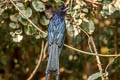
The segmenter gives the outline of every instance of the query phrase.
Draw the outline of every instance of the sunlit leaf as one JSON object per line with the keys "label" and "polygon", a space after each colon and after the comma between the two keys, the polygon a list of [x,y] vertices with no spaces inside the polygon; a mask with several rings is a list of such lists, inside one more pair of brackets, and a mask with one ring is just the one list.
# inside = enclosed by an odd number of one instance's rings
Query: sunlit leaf
{"label": "sunlit leaf", "polygon": [[[32,13],[32,9],[28,7],[27,9],[23,10],[22,11],[24,15],[28,18],[31,17]],[[25,17],[23,16],[22,16],[23,18]]]}
{"label": "sunlit leaf", "polygon": [[15,33],[14,32],[10,32],[10,35],[13,37],[15,37]]}
{"label": "sunlit leaf", "polygon": [[84,12],[88,13],[88,9],[86,8],[84,8],[83,11]]}
{"label": "sunlit leaf", "polygon": [[48,36],[45,34],[41,33],[40,35],[42,38],[46,38]]}
{"label": "sunlit leaf", "polygon": [[15,15],[10,15],[10,20],[15,22],[19,21],[16,19],[18,18],[18,14],[13,14]]}
{"label": "sunlit leaf", "polygon": [[28,26],[26,27],[24,27],[24,32],[28,35],[32,35],[33,34],[32,27]]}
{"label": "sunlit leaf", "polygon": [[40,39],[41,37],[41,35],[35,35],[36,40],[37,39]]}
{"label": "sunlit leaf", "polygon": [[18,9],[24,10],[25,8],[23,3],[18,3],[20,2],[16,3],[16,5],[20,8]]}
{"label": "sunlit leaf", "polygon": [[116,8],[111,4],[109,4],[109,13],[111,14],[115,12],[116,10]]}
{"label": "sunlit leaf", "polygon": [[24,25],[28,25],[29,24],[27,20],[22,18],[20,15],[18,18],[18,22],[19,21]]}
{"label": "sunlit leaf", "polygon": [[30,25],[29,25],[25,27],[24,26],[24,31],[26,34],[27,35],[32,35],[36,33],[37,31],[35,28]]}
{"label": "sunlit leaf", "polygon": [[15,29],[19,27],[20,26],[16,23],[12,22],[10,22],[9,25],[10,28]]}
{"label": "sunlit leaf", "polygon": [[0,8],[0,16],[4,11],[4,9],[2,8]]}
{"label": "sunlit leaf", "polygon": [[43,2],[36,0],[38,1],[33,1],[32,4],[33,8],[37,11],[41,11],[39,12],[45,11],[45,7],[44,3],[41,3]]}
{"label": "sunlit leaf", "polygon": [[23,38],[23,36],[21,35],[16,35],[16,36],[12,38],[14,42],[20,42]]}
{"label": "sunlit leaf", "polygon": [[120,11],[120,0],[117,0],[115,4],[114,5],[118,11],[119,9]]}
{"label": "sunlit leaf", "polygon": [[95,73],[89,76],[87,80],[95,80],[102,76],[103,75],[105,74],[103,73],[98,72],[96,73]]}

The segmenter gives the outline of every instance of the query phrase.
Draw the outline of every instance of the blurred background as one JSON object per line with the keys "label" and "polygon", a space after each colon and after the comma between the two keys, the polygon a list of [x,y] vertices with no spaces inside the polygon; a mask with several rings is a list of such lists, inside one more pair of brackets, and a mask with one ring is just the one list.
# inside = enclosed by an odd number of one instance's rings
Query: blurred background
{"label": "blurred background", "polygon": [[[28,18],[36,25],[41,29],[46,32],[47,32],[49,22],[54,13],[54,12],[60,4],[65,3],[69,5],[70,9],[69,9],[65,18],[66,20],[66,25],[67,31],[65,43],[78,49],[86,51],[91,52],[89,48],[88,41],[88,37],[81,30],[81,28],[85,30],[87,33],[92,35],[95,42],[96,47],[99,54],[119,54],[120,50],[120,1],[118,0],[70,0],[64,1],[66,0],[0,0],[0,80],[26,80],[30,75],[34,69],[38,61],[39,56],[41,51],[41,42],[43,39],[46,44],[47,40],[47,39],[46,35],[40,32],[35,28],[26,20],[24,16],[20,16],[20,15],[19,11],[15,8],[11,2],[12,1],[14,1],[15,4],[22,12]],[[89,76],[98,72],[99,72],[97,65],[96,57],[80,53],[66,47],[63,47],[62,54],[61,52],[60,59],[60,80],[87,80]],[[117,58],[109,67],[107,70],[108,74],[108,80],[120,80],[120,58]],[[33,80],[45,80],[45,71],[47,63],[48,58],[47,54],[47,50],[44,59],[43,57],[40,65],[36,73],[32,79]],[[101,65],[103,69],[103,71],[105,70],[107,65],[115,58],[113,57],[100,57]],[[55,80],[55,75],[51,73],[50,80]],[[89,79],[92,80],[94,79]]]}

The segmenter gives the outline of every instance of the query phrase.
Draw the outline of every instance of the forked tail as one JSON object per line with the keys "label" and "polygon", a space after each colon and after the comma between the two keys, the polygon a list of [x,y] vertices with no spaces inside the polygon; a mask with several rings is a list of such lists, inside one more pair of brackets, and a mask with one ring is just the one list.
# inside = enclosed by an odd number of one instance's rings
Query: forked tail
{"label": "forked tail", "polygon": [[51,71],[56,72],[56,80],[58,80],[57,77],[59,74],[59,49],[58,45],[54,44],[48,47],[49,49],[49,53],[48,51],[49,55],[46,71],[46,80],[48,80],[48,75],[49,75]]}

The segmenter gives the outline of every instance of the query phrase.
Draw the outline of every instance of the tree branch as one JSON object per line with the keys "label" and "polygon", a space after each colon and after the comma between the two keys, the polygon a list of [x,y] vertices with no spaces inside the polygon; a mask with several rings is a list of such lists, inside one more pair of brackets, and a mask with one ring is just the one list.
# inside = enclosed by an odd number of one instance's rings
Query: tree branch
{"label": "tree branch", "polygon": [[[97,64],[98,68],[101,73],[103,73],[103,71],[100,60],[99,56],[96,55]],[[95,43],[92,36],[91,35],[90,40],[91,44],[95,53],[96,54],[98,54]],[[104,80],[104,78],[105,77],[101,76],[101,79]]]}
{"label": "tree branch", "polygon": [[41,62],[42,57],[44,50],[44,40],[42,40],[41,52],[39,58],[38,62],[35,68],[27,80],[31,80],[35,74]]}
{"label": "tree branch", "polygon": [[[86,54],[95,56],[98,55],[96,56],[109,57],[113,57],[120,56],[120,54],[116,55],[109,55],[97,54],[84,51],[78,49],[73,47],[66,44],[63,45],[66,47],[72,49],[75,51],[77,51],[77,52]],[[32,25],[34,26],[32,27],[34,27],[39,31],[44,34],[47,35],[47,33],[43,31],[39,28],[29,19],[25,16],[22,12],[16,5],[13,1],[14,0],[10,0],[10,1],[13,5],[20,13],[20,15],[25,17],[28,22]]]}

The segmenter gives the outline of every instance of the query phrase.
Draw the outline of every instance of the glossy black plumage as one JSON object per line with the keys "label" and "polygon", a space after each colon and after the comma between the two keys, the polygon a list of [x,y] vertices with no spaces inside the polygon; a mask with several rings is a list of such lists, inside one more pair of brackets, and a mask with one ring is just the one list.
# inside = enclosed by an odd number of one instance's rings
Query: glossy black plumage
{"label": "glossy black plumage", "polygon": [[56,73],[56,80],[58,80],[59,72],[59,56],[61,52],[64,42],[66,29],[65,21],[64,17],[65,17],[66,10],[67,10],[65,6],[63,5],[59,7],[58,8],[54,14],[49,24],[48,29],[48,53],[49,55],[48,62],[46,70],[46,80],[48,80],[48,77],[51,71],[57,72]]}

